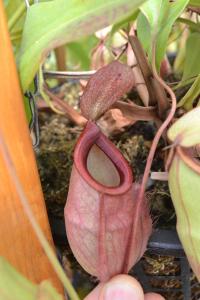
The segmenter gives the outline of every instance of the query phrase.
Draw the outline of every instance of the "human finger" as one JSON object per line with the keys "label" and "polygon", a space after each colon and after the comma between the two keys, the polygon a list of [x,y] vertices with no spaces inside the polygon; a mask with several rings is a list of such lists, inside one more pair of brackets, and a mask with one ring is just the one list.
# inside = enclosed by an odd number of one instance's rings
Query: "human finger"
{"label": "human finger", "polygon": [[99,299],[99,296],[102,289],[105,284],[101,283],[94,289],[93,289],[91,293],[84,298],[84,300],[95,300]]}
{"label": "human finger", "polygon": [[130,276],[126,275],[118,275],[113,278],[107,283],[98,285],[84,300],[137,300],[144,300],[144,294],[141,286],[138,281],[134,278]]}

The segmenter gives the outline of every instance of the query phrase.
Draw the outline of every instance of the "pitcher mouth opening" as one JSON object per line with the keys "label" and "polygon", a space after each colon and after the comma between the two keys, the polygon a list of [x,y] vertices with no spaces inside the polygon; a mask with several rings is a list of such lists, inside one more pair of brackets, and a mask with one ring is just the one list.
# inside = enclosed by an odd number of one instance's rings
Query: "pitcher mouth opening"
{"label": "pitcher mouth opening", "polygon": [[[88,122],[76,145],[74,153],[74,161],[76,168],[85,181],[96,190],[101,193],[113,195],[118,195],[123,194],[131,188],[133,180],[132,172],[126,160],[125,159],[113,143],[102,133],[97,125],[93,121],[88,121]],[[111,171],[116,172],[114,180],[109,183],[105,183],[106,178],[102,178],[99,180],[100,177],[94,173],[91,169],[92,167],[90,159],[90,155],[96,146],[107,158],[111,164],[108,163],[107,170],[108,173],[112,163],[113,170]],[[92,161],[95,163],[95,160]]]}
{"label": "pitcher mouth opening", "polygon": [[99,183],[107,187],[116,187],[120,185],[120,176],[117,169],[113,163],[107,155],[95,144],[91,147],[91,148],[88,154],[87,161],[87,169],[93,179],[97,181]]}

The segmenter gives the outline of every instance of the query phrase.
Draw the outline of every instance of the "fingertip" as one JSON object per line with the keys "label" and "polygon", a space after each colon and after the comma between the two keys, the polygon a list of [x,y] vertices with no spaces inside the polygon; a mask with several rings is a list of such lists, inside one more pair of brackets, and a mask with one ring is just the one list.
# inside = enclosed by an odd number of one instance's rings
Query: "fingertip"
{"label": "fingertip", "polygon": [[95,300],[99,299],[99,296],[102,289],[104,285],[105,284],[101,283],[97,285],[95,289],[92,290],[92,292],[90,292],[90,294],[85,297],[84,300]]}
{"label": "fingertip", "polygon": [[134,278],[130,276],[126,275],[117,275],[107,283],[104,286],[100,295],[100,300],[112,300],[110,299],[117,300],[144,300],[144,294],[141,286],[138,281]]}

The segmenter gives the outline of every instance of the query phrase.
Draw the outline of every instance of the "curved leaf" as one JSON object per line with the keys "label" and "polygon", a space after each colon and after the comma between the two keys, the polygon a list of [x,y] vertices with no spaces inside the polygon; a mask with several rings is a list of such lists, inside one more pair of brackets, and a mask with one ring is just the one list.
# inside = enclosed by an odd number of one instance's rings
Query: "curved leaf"
{"label": "curved leaf", "polygon": [[200,7],[200,0],[190,0],[189,4],[192,6]]}
{"label": "curved leaf", "polygon": [[183,0],[175,1],[171,2],[167,0],[149,0],[141,6],[141,13],[138,19],[137,28],[138,32],[138,36],[145,49],[148,53],[151,60],[152,54],[152,44],[155,39],[156,41],[156,64],[159,69],[161,61],[163,58],[166,50],[168,37],[170,33],[172,26],[176,20],[182,12],[190,0]]}
{"label": "curved leaf", "polygon": [[200,33],[198,32],[194,32],[196,33],[191,33],[186,43],[186,57],[184,65],[184,70],[182,80],[183,81],[187,80],[189,78],[196,76],[200,74],[200,61],[199,57],[200,45]]}
{"label": "curved leaf", "polygon": [[180,239],[182,243],[186,254],[192,268],[199,281],[200,279],[200,233],[199,229],[200,223],[199,219],[200,211],[200,203],[199,199],[200,191],[200,178],[199,174],[195,172],[191,169],[182,161],[178,155],[175,155],[169,173],[169,186],[174,206],[176,211],[177,219],[177,231]]}
{"label": "curved leaf", "polygon": [[183,18],[179,17],[181,18],[178,18],[178,21],[184,24],[188,25],[189,28],[191,32],[200,32],[200,24],[199,22],[197,23],[189,19]]}
{"label": "curved leaf", "polygon": [[19,67],[22,86],[24,91],[27,89],[38,69],[39,65],[44,59],[47,53],[52,49],[62,44],[76,40],[83,36],[90,34],[113,23],[121,20],[132,14],[145,0],[136,0],[132,1],[122,0],[109,0],[105,1],[99,0],[89,0],[85,1],[79,0],[53,0],[55,1],[39,3],[31,6],[28,10],[22,40],[21,49],[18,58]]}
{"label": "curved leaf", "polygon": [[44,281],[37,285],[33,283],[24,277],[19,273],[2,257],[0,257],[0,299],[3,300],[59,300],[63,300],[62,296],[56,291],[49,281]]}
{"label": "curved leaf", "polygon": [[126,18],[118,22],[113,26],[111,31],[110,34],[111,36],[115,34],[113,33],[115,33],[122,28],[124,28],[130,24],[128,23],[135,21],[139,13],[139,9],[135,11],[134,11],[132,15],[130,15]]}
{"label": "curved leaf", "polygon": [[200,74],[195,80],[191,87],[190,88],[184,96],[179,102],[177,106],[177,107],[181,107],[182,106],[187,110],[191,110],[193,107],[193,103],[196,98],[200,95]]}
{"label": "curved leaf", "polygon": [[173,124],[169,130],[168,131],[168,136],[171,141],[177,141],[179,145],[185,147],[189,147],[194,146],[200,143],[200,107],[199,107],[192,110],[186,114]]}
{"label": "curved leaf", "polygon": [[91,35],[76,41],[67,44],[66,46],[67,54],[67,65],[69,69],[73,67],[74,66],[78,66],[80,70],[88,70],[90,69],[91,61],[91,57],[90,59],[91,53],[92,51],[99,41],[95,36],[96,35]]}

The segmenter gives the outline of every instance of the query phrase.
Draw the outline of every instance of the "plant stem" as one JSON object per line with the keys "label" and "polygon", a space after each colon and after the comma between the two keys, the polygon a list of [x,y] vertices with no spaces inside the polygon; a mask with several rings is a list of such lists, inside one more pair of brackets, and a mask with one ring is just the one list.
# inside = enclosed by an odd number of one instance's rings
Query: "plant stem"
{"label": "plant stem", "polygon": [[147,89],[149,93],[150,99],[150,105],[155,105],[157,102],[158,108],[158,114],[161,120],[165,114],[165,113],[169,106],[168,99],[165,93],[164,86],[161,85],[154,75],[149,65],[144,51],[137,37],[132,35],[129,36],[129,41],[141,71],[143,75],[144,80],[146,84]]}
{"label": "plant stem", "polygon": [[[174,93],[170,87],[161,79],[157,73],[155,59],[155,53],[156,53],[155,49],[156,45],[154,41],[153,46],[153,50],[152,69],[154,77],[169,94],[171,98],[172,102],[171,109],[166,119],[160,127],[157,132],[152,143],[150,151],[148,156],[146,165],[143,176],[142,181],[138,195],[137,204],[135,210],[136,210],[135,217],[133,223],[132,236],[136,236],[137,229],[141,221],[140,217],[141,213],[141,209],[143,204],[145,200],[145,190],[150,171],[155,152],[159,141],[164,131],[167,127],[171,121],[173,117],[176,110],[176,97]],[[133,249],[133,245],[134,241],[132,240],[129,250],[130,251]],[[127,256],[128,258],[130,254],[128,252]]]}
{"label": "plant stem", "polygon": [[49,244],[45,236],[36,220],[36,219],[30,207],[22,186],[17,175],[16,170],[13,163],[7,147],[6,145],[1,130],[0,133],[0,149],[5,163],[13,183],[14,183],[15,188],[19,196],[19,198],[29,220],[35,233],[39,240],[44,250],[60,280],[64,286],[72,300],[80,300],[70,281],[65,274],[62,268],[57,259],[53,250]]}
{"label": "plant stem", "polygon": [[153,74],[156,79],[160,83],[170,96],[172,101],[171,105],[171,109],[166,119],[158,130],[155,136],[148,156],[146,165],[142,181],[139,197],[143,198],[145,191],[145,189],[149,174],[152,163],[155,153],[158,143],[164,131],[167,127],[171,121],[175,113],[176,109],[176,97],[174,93],[170,87],[166,84],[158,74],[156,69],[155,56],[156,50],[155,52],[156,47],[156,43],[154,42],[153,41],[152,54],[153,52],[152,64],[152,68]]}
{"label": "plant stem", "polygon": [[90,78],[91,76],[95,74],[96,70],[92,70],[90,71],[44,71],[44,73],[43,73],[45,78],[58,78],[75,79],[79,80],[83,79],[87,79],[86,80]]}
{"label": "plant stem", "polygon": [[63,101],[58,97],[52,93],[45,87],[44,86],[44,90],[46,94],[50,97],[51,97],[55,104],[56,104],[62,109],[69,119],[75,123],[76,125],[81,126],[85,126],[86,122],[87,124],[87,119],[84,117],[77,111],[74,108],[64,101]]}
{"label": "plant stem", "polygon": [[[160,139],[164,131],[167,127],[171,121],[173,117],[176,110],[176,97],[174,93],[170,87],[163,81],[157,73],[155,61],[155,53],[156,53],[155,49],[156,45],[155,40],[153,43],[152,52],[153,56],[152,63],[152,70],[154,77],[169,94],[171,98],[172,102],[171,109],[166,119],[160,127],[157,132],[152,143],[152,144],[147,160],[145,169],[140,188],[138,195],[137,205],[135,209],[135,217],[133,221],[132,232],[132,237],[137,237],[137,230],[141,223],[140,214],[141,216],[141,208],[143,204],[143,201],[145,201],[145,190],[149,175],[152,163],[157,146]],[[126,264],[128,267],[129,263],[130,252],[135,250],[133,249],[134,243],[133,245],[134,238],[132,238],[132,240],[129,248],[127,252],[127,260]]]}
{"label": "plant stem", "polygon": [[155,103],[155,94],[153,89],[152,88],[150,79],[154,76],[153,75],[151,69],[149,65],[144,51],[137,37],[132,35],[129,36],[129,41],[136,58],[138,64],[143,75],[144,80],[148,90],[150,97],[150,105],[154,105]]}
{"label": "plant stem", "polygon": [[[55,49],[54,49],[56,60],[57,70],[60,71],[65,71],[67,67],[66,58],[66,49],[64,45],[59,47],[58,47]],[[60,82],[58,83],[65,83],[65,79],[60,78],[58,81]]]}

